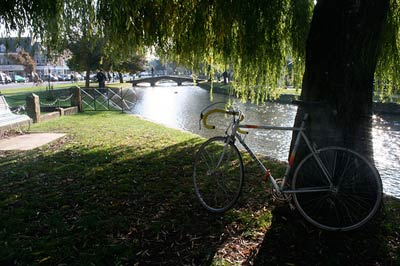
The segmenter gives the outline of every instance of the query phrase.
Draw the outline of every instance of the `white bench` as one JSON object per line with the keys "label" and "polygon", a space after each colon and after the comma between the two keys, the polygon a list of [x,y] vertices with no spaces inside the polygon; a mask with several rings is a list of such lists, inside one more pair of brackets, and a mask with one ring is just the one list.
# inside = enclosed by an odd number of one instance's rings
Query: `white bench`
{"label": "white bench", "polygon": [[0,133],[14,128],[19,128],[22,126],[30,125],[32,120],[31,120],[29,116],[25,115],[16,114],[12,113],[8,105],[4,96],[0,94]]}

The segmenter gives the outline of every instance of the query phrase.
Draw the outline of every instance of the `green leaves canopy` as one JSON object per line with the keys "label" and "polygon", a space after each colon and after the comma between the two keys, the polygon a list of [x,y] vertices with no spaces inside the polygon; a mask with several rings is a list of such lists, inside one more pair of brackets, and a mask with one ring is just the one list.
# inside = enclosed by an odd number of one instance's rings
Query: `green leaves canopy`
{"label": "green leaves canopy", "polygon": [[53,47],[61,43],[61,40],[67,38],[69,33],[73,33],[82,29],[91,29],[97,25],[95,17],[94,1],[90,0],[73,0],[69,1],[59,0],[3,0],[0,9],[0,22],[6,31],[16,31],[20,32],[28,31],[34,37]]}
{"label": "green leaves canopy", "polygon": [[[128,1],[111,0],[99,2],[98,11],[103,24],[104,34],[122,46],[128,43],[140,46],[155,46],[158,53],[195,68],[201,65],[212,65],[211,72],[215,69],[224,70],[228,65],[232,66],[237,84],[236,93],[244,98],[250,97],[256,101],[264,100],[270,95],[275,93],[275,89],[279,82],[285,69],[286,61],[289,57],[300,63],[294,65],[301,70],[305,48],[305,41],[312,10],[313,1],[305,0],[265,0],[235,1],[228,0],[212,1],[176,1],[172,0],[158,1],[136,1],[132,3]],[[114,10],[116,5],[121,6],[119,10]]]}
{"label": "green leaves canopy", "polygon": [[[132,50],[151,46],[155,48],[159,54],[195,68],[200,65],[212,65],[211,72],[215,69],[223,70],[229,66],[234,70],[234,75],[237,82],[236,92],[240,97],[261,101],[276,94],[275,88],[280,84],[288,57],[293,60],[294,73],[303,74],[305,44],[314,2],[313,0],[249,0],[245,1],[221,0],[96,0],[4,0],[0,12],[0,21],[8,30],[21,30],[28,28],[37,36],[48,44],[55,46],[71,34],[97,35],[105,38],[110,51]],[[377,76],[395,82],[391,85],[400,83],[398,62],[400,41],[399,34],[400,17],[398,0],[391,1],[391,9],[388,19],[381,57],[379,62]],[[300,75],[296,75],[295,85],[300,86]]]}

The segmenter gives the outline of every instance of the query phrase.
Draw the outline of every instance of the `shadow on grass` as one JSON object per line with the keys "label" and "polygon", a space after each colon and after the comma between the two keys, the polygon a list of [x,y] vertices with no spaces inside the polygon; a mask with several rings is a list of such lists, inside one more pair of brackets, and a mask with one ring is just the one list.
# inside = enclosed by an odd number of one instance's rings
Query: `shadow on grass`
{"label": "shadow on grass", "polygon": [[[194,139],[148,152],[147,143],[133,147],[120,145],[110,148],[73,145],[61,150],[58,142],[43,150],[36,150],[25,153],[11,152],[0,154],[0,265],[212,265],[215,255],[230,235],[226,233],[226,227],[235,228],[241,226],[233,221],[238,217],[232,214],[222,216],[211,215],[202,209],[194,196],[192,180],[192,169],[193,155],[198,147],[199,139]],[[271,224],[256,255],[248,257],[248,265],[390,265],[392,255],[387,247],[389,239],[382,230],[397,230],[398,226],[393,229],[378,227],[351,234],[336,234],[319,231],[305,224],[303,220],[282,206],[274,209]],[[261,209],[266,200],[262,198],[244,204],[247,209]],[[252,199],[259,197],[260,191],[248,189],[243,198]],[[248,180],[254,188],[260,185],[253,180]],[[230,265],[229,260],[220,260],[221,265]],[[235,252],[232,248],[228,257]],[[248,219],[241,214],[242,220]],[[393,212],[399,212],[397,206]]]}
{"label": "shadow on grass", "polygon": [[319,265],[323,266],[336,265],[357,265],[361,266],[384,265],[399,265],[399,239],[400,227],[398,224],[400,204],[399,200],[393,198],[385,197],[385,204],[384,209],[370,223],[359,229],[349,232],[332,232],[320,230],[308,224],[296,210],[292,211],[286,205],[277,207],[273,211],[273,218],[271,226],[264,238],[257,255],[249,264],[254,265]]}
{"label": "shadow on grass", "polygon": [[224,237],[222,233],[227,222],[226,218],[209,214],[200,207],[193,192],[192,173],[193,154],[197,147],[199,139],[195,139],[148,153],[141,153],[141,147],[119,146],[108,149],[76,146],[49,154],[48,150],[58,149],[54,147],[22,153],[8,152],[0,156],[0,265],[30,265],[39,263],[54,265],[210,265],[218,247]]}

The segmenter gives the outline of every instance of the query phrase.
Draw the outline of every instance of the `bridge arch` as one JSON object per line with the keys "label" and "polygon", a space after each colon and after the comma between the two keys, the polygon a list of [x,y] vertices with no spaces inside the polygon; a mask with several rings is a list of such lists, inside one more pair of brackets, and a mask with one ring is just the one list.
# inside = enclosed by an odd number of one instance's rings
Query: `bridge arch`
{"label": "bridge arch", "polygon": [[196,83],[203,80],[196,79],[198,80],[194,80],[192,77],[176,76],[169,75],[165,75],[163,76],[158,76],[143,78],[131,81],[133,86],[136,86],[137,84],[144,83],[149,83],[152,85],[150,86],[155,86],[157,82],[166,80],[167,81],[172,81],[176,82],[178,86],[182,85],[183,82],[194,82]]}

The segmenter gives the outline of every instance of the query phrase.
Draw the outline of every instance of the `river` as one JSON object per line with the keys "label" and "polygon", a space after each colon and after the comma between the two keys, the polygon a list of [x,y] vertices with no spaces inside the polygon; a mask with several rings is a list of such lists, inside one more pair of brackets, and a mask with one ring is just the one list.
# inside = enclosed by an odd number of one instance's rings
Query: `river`
{"label": "river", "polygon": [[[207,137],[223,134],[229,120],[222,115],[214,115],[209,121],[219,126],[216,130],[199,129],[199,114],[204,107],[214,102],[227,101],[229,96],[215,93],[211,102],[209,92],[197,86],[177,86],[172,83],[161,83],[154,87],[146,86],[136,87],[137,103],[131,112],[152,121],[176,128],[186,130]],[[373,140],[375,163],[382,177],[384,193],[400,198],[400,116],[393,116],[389,115],[379,116],[375,115],[373,121]],[[266,124],[278,126],[292,126],[298,106],[288,104],[270,103],[260,106],[248,103],[241,103],[236,101],[239,108],[245,113],[245,122],[256,124]],[[291,138],[291,132],[283,131],[252,130],[246,138],[246,143],[255,151],[286,162]]]}

